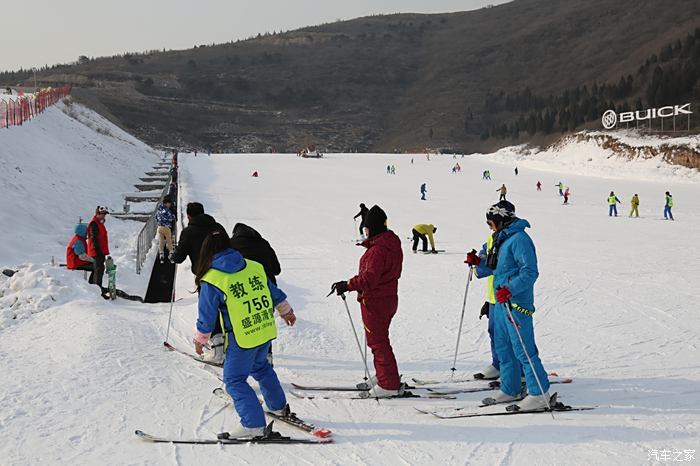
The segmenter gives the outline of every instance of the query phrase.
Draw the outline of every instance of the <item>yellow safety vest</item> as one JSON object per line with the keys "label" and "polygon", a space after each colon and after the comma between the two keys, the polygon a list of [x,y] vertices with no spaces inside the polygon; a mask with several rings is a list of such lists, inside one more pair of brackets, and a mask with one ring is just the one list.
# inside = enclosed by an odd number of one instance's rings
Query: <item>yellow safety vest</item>
{"label": "yellow safety vest", "polygon": [[614,196],[609,196],[608,201],[609,204],[612,205],[616,204],[616,196],[612,195]]}
{"label": "yellow safety vest", "polygon": [[[203,276],[201,280],[213,285],[224,293],[229,319],[238,346],[245,349],[255,348],[272,340],[277,337],[277,331],[274,319],[274,306],[267,283],[267,277],[263,267],[260,263],[245,259],[246,266],[240,271],[233,273],[227,273],[212,268]],[[226,331],[224,349],[228,349],[228,331]],[[221,325],[224,329],[223,314],[220,314]]]}
{"label": "yellow safety vest", "polygon": [[[487,277],[487,298],[489,303],[495,305],[496,301],[495,299],[494,280],[494,276],[493,274]],[[486,246],[486,250],[487,254],[492,249],[493,243],[493,235],[489,235],[487,239]]]}
{"label": "yellow safety vest", "polygon": [[671,195],[667,196],[667,203],[668,207],[672,207],[673,205],[673,199]]}

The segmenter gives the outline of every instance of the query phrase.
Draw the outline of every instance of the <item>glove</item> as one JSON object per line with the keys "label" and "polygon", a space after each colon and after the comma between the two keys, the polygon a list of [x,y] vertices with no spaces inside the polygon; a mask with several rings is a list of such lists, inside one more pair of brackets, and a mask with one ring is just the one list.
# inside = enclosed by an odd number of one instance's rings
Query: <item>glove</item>
{"label": "glove", "polygon": [[472,251],[468,253],[464,262],[468,264],[470,267],[473,266],[477,266],[479,265],[481,260],[479,256],[477,255],[476,250],[472,249]]}
{"label": "glove", "polygon": [[337,295],[341,295],[348,291],[348,286],[347,281],[343,280],[344,281],[339,281],[332,284],[331,290],[331,294],[334,290],[335,291]]}
{"label": "glove", "polygon": [[489,308],[490,304],[487,300],[487,302],[485,302],[480,311],[479,319],[481,320],[482,317],[485,316],[488,318],[486,319],[490,318],[489,313]]}
{"label": "glove", "polygon": [[512,295],[512,294],[508,288],[507,284],[506,286],[497,289],[495,294],[496,296],[496,300],[500,303],[504,303],[510,299]]}

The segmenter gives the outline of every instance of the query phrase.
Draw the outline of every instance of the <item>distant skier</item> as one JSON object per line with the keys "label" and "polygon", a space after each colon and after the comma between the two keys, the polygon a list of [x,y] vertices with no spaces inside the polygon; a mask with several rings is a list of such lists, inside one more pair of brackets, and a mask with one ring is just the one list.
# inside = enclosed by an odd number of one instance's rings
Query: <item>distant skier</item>
{"label": "distant skier", "polygon": [[506,200],[507,189],[504,183],[502,186],[495,191],[500,192],[499,201],[503,201]]}
{"label": "distant skier", "polygon": [[164,253],[164,249],[166,245],[169,253],[168,259],[172,261],[173,253],[174,251],[172,237],[172,229],[175,225],[175,216],[171,210],[172,204],[172,200],[166,196],[163,200],[162,204],[158,207],[155,217],[157,228],[157,233],[159,240],[159,254],[160,262],[163,263],[165,258]]}
{"label": "distant skier", "polygon": [[637,194],[634,194],[634,195],[631,200],[631,209],[629,217],[630,216],[631,218],[634,214],[635,217],[639,217],[638,207],[640,202]]}
{"label": "distant skier", "polygon": [[360,260],[358,274],[350,279],[338,281],[332,285],[332,289],[339,295],[349,291],[358,291],[357,299],[360,304],[367,344],[372,351],[376,376],[369,379],[373,387],[369,395],[385,398],[400,396],[403,392],[396,360],[389,337],[389,327],[398,307],[398,281],[401,275],[403,257],[400,238],[387,228],[387,216],[379,206],[375,205],[370,210],[366,219],[366,231],[368,238],[361,244],[367,249]]}
{"label": "distant skier", "polygon": [[222,320],[224,328],[228,329],[224,347],[226,354],[223,372],[224,383],[240,419],[240,425],[229,433],[234,438],[250,438],[262,435],[266,423],[263,409],[247,380],[250,375],[257,381],[268,410],[280,415],[288,406],[283,389],[274,370],[267,360],[270,342],[277,337],[277,329],[275,324],[273,310],[277,311],[288,326],[295,325],[296,317],[285,293],[268,279],[261,264],[243,258],[239,252],[231,248],[228,236],[222,226],[218,224],[203,242],[195,282],[199,293],[196,331],[193,340],[195,351],[199,355],[203,354],[203,347],[209,343],[209,339],[217,321]]}
{"label": "distant skier", "polygon": [[415,253],[417,250],[419,240],[422,241],[422,251],[427,253],[427,243],[429,239],[431,247],[431,251],[433,254],[437,253],[435,246],[433,234],[436,233],[437,229],[433,224],[418,224],[413,227],[412,231],[413,239],[412,251]]}
{"label": "distant skier", "polygon": [[367,213],[368,215],[369,210],[364,203],[359,204],[360,210],[353,218],[355,221],[359,216],[361,220],[359,228],[360,235],[364,238],[364,230],[366,219]]}
{"label": "distant skier", "polygon": [[621,202],[614,193],[612,190],[608,198],[609,210],[609,216],[613,215],[618,216],[616,204]]}
{"label": "distant skier", "polygon": [[489,226],[495,230],[493,252],[484,262],[475,253],[467,257],[468,265],[475,266],[479,277],[494,275],[495,296],[497,303],[494,310],[495,324],[495,345],[500,364],[500,391],[494,396],[483,400],[484,404],[506,403],[518,400],[521,390],[521,366],[525,373],[528,396],[516,404],[520,410],[529,410],[546,408],[549,400],[549,381],[541,361],[535,341],[532,315],[535,311],[534,300],[534,284],[538,277],[538,272],[536,252],[532,240],[524,229],[531,227],[527,221],[516,217],[513,205],[506,201],[500,201],[489,209],[486,216]]}
{"label": "distant skier", "polygon": [[411,158],[411,162],[409,163],[414,164],[414,158]]}
{"label": "distant skier", "polygon": [[518,169],[519,168],[515,167],[514,172],[517,177],[518,174]]}
{"label": "distant skier", "polygon": [[105,226],[106,216],[109,213],[107,207],[97,206],[94,216],[88,224],[88,254],[94,261],[94,270],[93,279],[90,283],[95,284],[99,286],[103,295],[107,291],[102,285],[105,268],[105,257],[110,254],[108,242],[108,234]]}
{"label": "distant skier", "polygon": [[564,200],[563,204],[568,204],[568,200],[570,195],[570,191],[568,186],[567,186],[564,191],[563,194]]}
{"label": "distant skier", "polygon": [[666,191],[665,194],[664,218],[668,220],[669,219],[673,221],[674,220],[671,209],[672,209],[673,205],[673,200],[672,196],[669,191]]}
{"label": "distant skier", "polygon": [[426,196],[427,192],[426,183],[424,183],[420,185],[421,200],[426,200]]}
{"label": "distant skier", "polygon": [[66,267],[70,270],[83,270],[91,272],[89,282],[92,283],[94,275],[94,259],[87,254],[87,225],[83,223],[77,223],[74,228],[74,235],[66,249]]}
{"label": "distant skier", "polygon": [[391,166],[390,173],[393,175],[395,175],[395,166],[392,164]]}
{"label": "distant skier", "polygon": [[537,191],[541,191],[541,187],[542,185],[540,181],[538,180],[536,185],[537,189]]}
{"label": "distant skier", "polygon": [[389,165],[387,165],[386,169],[386,173],[389,174],[391,174],[391,166]]}
{"label": "distant skier", "polygon": [[563,190],[564,186],[562,182],[561,181],[556,185],[558,188],[560,197],[561,196],[563,196]]}

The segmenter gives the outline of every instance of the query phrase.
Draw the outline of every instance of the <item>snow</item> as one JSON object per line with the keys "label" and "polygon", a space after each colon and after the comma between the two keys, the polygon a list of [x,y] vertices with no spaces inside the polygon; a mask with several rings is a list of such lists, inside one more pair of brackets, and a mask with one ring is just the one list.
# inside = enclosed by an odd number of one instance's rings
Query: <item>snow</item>
{"label": "snow", "polygon": [[[13,324],[0,323],[0,386],[0,456],[2,464],[95,464],[107,461],[113,464],[641,464],[649,461],[648,450],[697,450],[700,426],[697,298],[700,281],[700,251],[695,243],[700,229],[698,172],[614,157],[592,146],[570,147],[566,155],[547,152],[525,159],[520,148],[458,159],[463,173],[451,174],[452,156],[360,154],[326,154],[323,159],[304,159],[291,155],[247,154],[200,156],[180,154],[180,202],[199,201],[230,232],[237,221],[254,226],[276,248],[283,269],[279,281],[299,319],[291,329],[278,320],[279,338],[274,342],[276,371],[287,390],[290,383],[351,384],[362,380],[363,368],[342,300],[326,296],[332,282],[353,276],[363,249],[354,246],[357,230],[352,220],[360,202],[382,205],[390,226],[404,241],[404,269],[400,284],[400,306],[391,328],[392,342],[404,378],[449,378],[466,276],[464,252],[481,246],[486,237],[485,210],[499,198],[496,189],[504,182],[520,216],[530,221],[541,273],[536,285],[536,336],[545,369],[576,378],[573,384],[552,386],[566,404],[599,407],[593,411],[509,417],[445,420],[418,413],[412,406],[437,407],[475,404],[485,394],[461,394],[458,400],[303,400],[289,397],[292,409],[305,419],[335,431],[333,446],[195,446],[145,443],[132,434],[136,428],[155,435],[208,437],[237,425],[235,410],[211,393],[220,384],[211,371],[183,356],[162,349],[171,305],[102,301],[77,274],[47,265],[49,255],[60,256],[70,235],[71,221],[100,202],[114,205],[145,168],[115,164],[113,170],[103,168],[113,159],[89,148],[101,134],[93,130],[76,149],[54,151],[51,215],[30,216],[46,202],[46,151],[22,168],[26,181],[9,185],[5,174],[0,219],[17,233],[2,235],[0,264],[25,264],[15,278],[0,278],[0,289],[33,297]],[[485,296],[485,282],[473,281],[469,294],[456,374],[460,377],[481,370],[489,361],[487,322],[477,317]],[[192,273],[187,262],[179,266],[169,342],[189,351],[197,312]],[[437,246],[447,252],[436,255],[411,254],[407,238],[415,223],[435,223]],[[87,188],[81,197],[62,185],[83,172],[101,189]],[[608,217],[606,199],[612,189],[623,202],[618,219]],[[65,129],[57,126],[28,139],[48,146]],[[675,222],[662,221],[664,191],[673,193]],[[560,181],[571,188],[571,205],[563,206],[554,185]],[[121,267],[133,260],[132,237],[120,246]],[[629,199],[639,193],[641,219],[628,219]],[[352,298],[347,301],[356,326],[360,327],[359,305]],[[148,150],[134,142],[134,151],[142,154],[143,166],[152,162]],[[32,150],[12,157],[9,167],[29,159]],[[426,181],[429,200],[420,202],[419,185]],[[304,435],[280,423],[276,428],[287,435]],[[72,157],[82,157],[82,171],[68,165]],[[490,168],[493,181],[481,181],[482,170]],[[110,237],[121,222],[109,219]],[[396,165],[396,175],[385,174],[387,164]],[[606,164],[585,163],[584,154]],[[105,174],[119,169],[119,180]],[[0,148],[9,136],[0,132]],[[124,226],[120,234],[136,236]],[[35,130],[29,124],[16,132]],[[539,179],[544,191],[534,190]]]}

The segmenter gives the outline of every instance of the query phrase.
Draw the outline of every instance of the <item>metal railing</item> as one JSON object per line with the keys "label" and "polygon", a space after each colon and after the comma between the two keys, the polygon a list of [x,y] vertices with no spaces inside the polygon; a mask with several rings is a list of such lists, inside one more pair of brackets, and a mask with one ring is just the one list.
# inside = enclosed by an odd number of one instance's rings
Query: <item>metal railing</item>
{"label": "metal railing", "polygon": [[[157,229],[156,219],[155,219],[158,208],[162,203],[164,197],[168,194],[171,182],[172,182],[172,172],[171,172],[157,202],[156,206],[140,232],[137,241],[136,266],[136,273],[140,275],[144,263],[155,238]],[[173,237],[176,232],[173,230]],[[177,172],[177,167],[175,169]]]}

